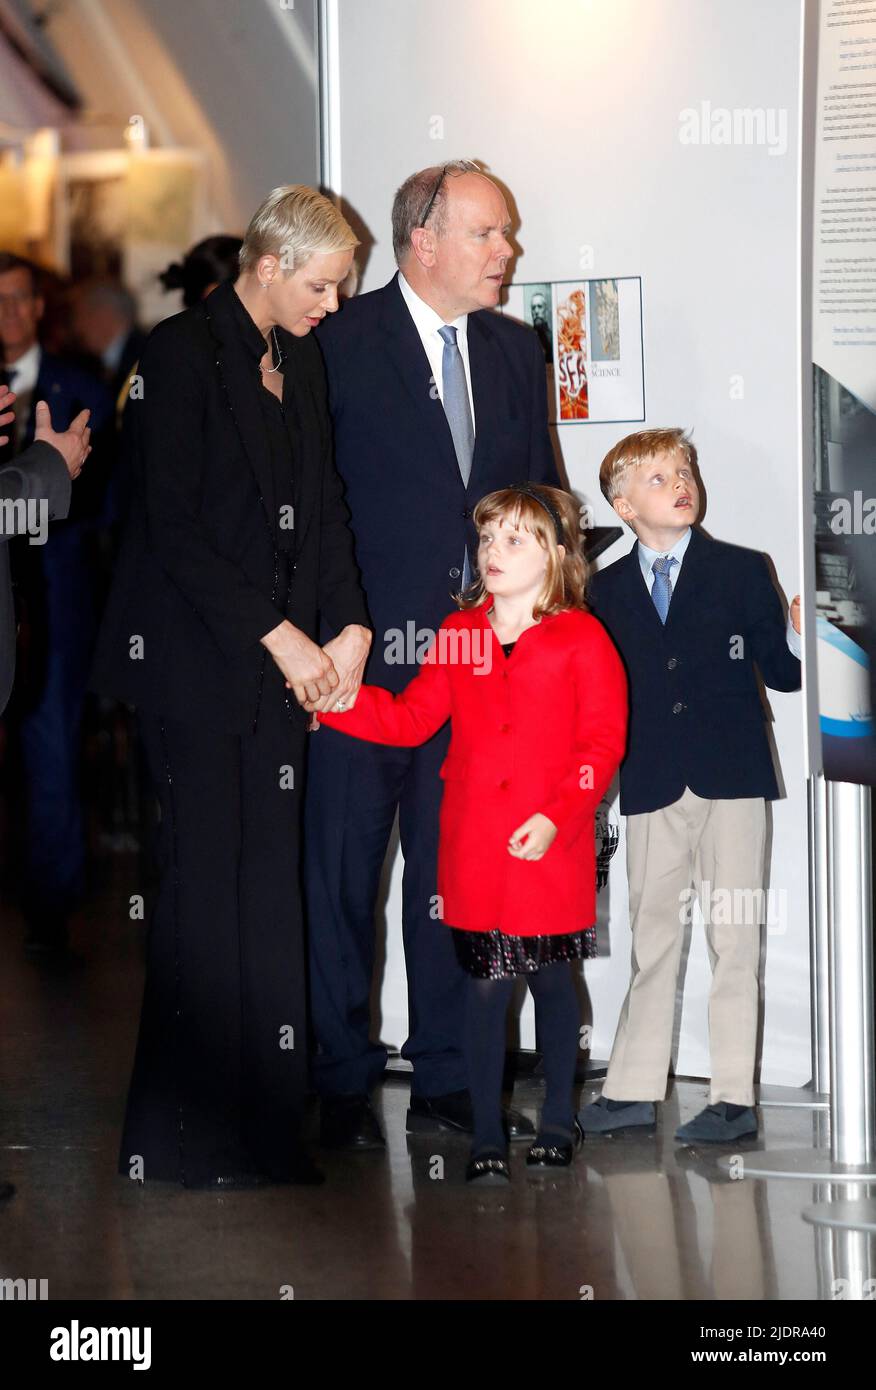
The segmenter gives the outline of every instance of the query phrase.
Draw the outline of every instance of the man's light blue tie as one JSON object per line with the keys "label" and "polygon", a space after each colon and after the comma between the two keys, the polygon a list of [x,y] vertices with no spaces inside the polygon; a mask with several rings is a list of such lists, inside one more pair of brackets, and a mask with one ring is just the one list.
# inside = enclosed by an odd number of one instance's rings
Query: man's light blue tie
{"label": "man's light blue tie", "polygon": [[676,558],[671,556],[660,556],[652,564],[654,579],[651,595],[656,609],[662,623],[666,622],[672,595],[672,588],[670,580],[670,571],[672,566],[678,563]]}
{"label": "man's light blue tie", "polygon": [[[451,433],[458,465],[464,486],[468,485],[471,473],[474,444],[474,433],[464,365],[457,341],[457,328],[451,325],[443,325],[438,331],[444,343],[442,358],[443,406]],[[463,588],[472,583],[468,554],[466,546],[463,569]]]}

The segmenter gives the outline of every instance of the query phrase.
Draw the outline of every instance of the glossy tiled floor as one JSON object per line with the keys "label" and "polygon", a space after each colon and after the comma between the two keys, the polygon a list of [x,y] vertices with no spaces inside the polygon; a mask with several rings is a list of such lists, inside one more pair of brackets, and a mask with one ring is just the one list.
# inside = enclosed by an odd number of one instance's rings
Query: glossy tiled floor
{"label": "glossy tiled floor", "polygon": [[[128,922],[125,897],[108,894],[77,936],[88,966],[68,978],[44,977],[22,959],[18,923],[9,915],[0,936],[0,1175],[17,1183],[17,1196],[0,1208],[0,1277],[48,1279],[50,1298],[275,1299],[290,1285],[296,1299],[576,1299],[755,1300],[831,1298],[834,1279],[873,1275],[876,1236],[827,1232],[803,1222],[800,1211],[822,1197],[871,1197],[876,1191],[853,1185],[830,1189],[799,1181],[732,1180],[718,1170],[713,1152],[676,1149],[672,1131],[705,1103],[705,1085],[682,1081],[673,1089],[655,1136],[587,1142],[572,1170],[544,1178],[527,1172],[517,1145],[512,1187],[483,1192],[464,1185],[465,1141],[430,1137],[408,1143],[404,1132],[407,1086],[391,1080],[377,1098],[390,1142],[387,1155],[323,1156],[329,1180],[322,1189],[277,1188],[219,1196],[156,1185],[139,1186],[115,1175],[116,1149],[142,985],[139,929]],[[805,1110],[765,1109],[758,1147],[812,1146],[826,1139],[826,1117]],[[540,1098],[537,1082],[518,1084],[514,1102],[535,1119]]]}

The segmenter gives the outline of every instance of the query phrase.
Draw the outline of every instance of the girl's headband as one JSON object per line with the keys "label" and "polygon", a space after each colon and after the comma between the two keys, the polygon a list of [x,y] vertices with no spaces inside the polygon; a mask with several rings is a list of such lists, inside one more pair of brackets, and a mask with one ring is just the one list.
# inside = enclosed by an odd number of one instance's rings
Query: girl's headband
{"label": "girl's headband", "polygon": [[537,502],[550,516],[554,524],[556,535],[556,540],[558,545],[564,544],[562,520],[559,513],[553,504],[543,497],[528,483],[510,484],[509,489],[526,495]]}

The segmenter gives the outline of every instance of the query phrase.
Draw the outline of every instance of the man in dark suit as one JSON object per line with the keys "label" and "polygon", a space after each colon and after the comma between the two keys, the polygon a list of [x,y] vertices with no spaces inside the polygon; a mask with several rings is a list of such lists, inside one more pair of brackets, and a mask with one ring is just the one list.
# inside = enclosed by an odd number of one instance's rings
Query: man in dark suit
{"label": "man in dark suit", "polygon": [[[64,434],[53,432],[47,403],[40,401],[37,405],[36,441],[14,463],[0,467],[0,540],[40,528],[46,520],[64,517],[69,510],[72,480],[77,477],[90,451],[87,412],[83,412]],[[16,646],[16,627],[7,549],[3,546],[0,558],[0,716],[6,708],[14,679]],[[0,430],[14,426],[15,418],[11,408],[16,396],[6,387],[0,387]],[[0,1182],[0,1202],[15,1194],[13,1184]],[[0,448],[8,442],[9,434],[0,434]]]}
{"label": "man in dark suit", "polygon": [[84,408],[89,409],[96,455],[64,521],[54,524],[44,545],[30,546],[20,540],[13,545],[12,566],[18,594],[27,661],[20,683],[21,704],[16,713],[27,798],[24,909],[28,925],[27,950],[36,957],[67,958],[67,920],[84,891],[85,869],[84,816],[79,781],[82,719],[87,678],[96,629],[93,535],[104,509],[110,457],[108,434],[112,424],[112,399],[104,386],[83,371],[43,351],[37,335],[44,307],[35,266],[6,252],[0,255],[0,343],[3,353],[3,379],[17,397],[16,421],[7,444],[0,451],[0,463],[14,458],[33,443],[36,428],[35,403],[47,400],[55,423],[65,427]]}
{"label": "man in dark suit", "polygon": [[119,423],[127,398],[127,387],[130,375],[135,369],[146,342],[147,335],[138,326],[136,301],[132,293],[121,284],[113,281],[92,281],[77,287],[74,303],[73,319],[76,338],[94,365],[94,372],[109,390]]}
{"label": "man in dark suit", "polygon": [[[509,212],[499,188],[466,160],[413,174],[399,189],[393,207],[393,246],[400,270],[385,287],[350,300],[319,332],[328,376],[337,468],[345,481],[359,565],[376,635],[364,678],[395,692],[407,685],[426,644],[473,575],[477,540],[471,517],[475,502],[491,490],[525,479],[559,485],[547,424],[545,365],[534,331],[494,313],[511,256]],[[408,1128],[471,1130],[471,1109],[461,1048],[465,978],[455,959],[449,934],[440,930],[436,898],[438,815],[442,787],[437,773],[449,743],[447,726],[420,748],[396,749],[351,740],[326,727],[311,739],[305,839],[305,887],[308,901],[313,1025],[318,1046],[314,1074],[322,1100],[322,1142],[339,1147],[383,1147],[384,1141],[368,1098],[386,1066],[386,1048],[370,1040],[370,1004],[375,951],[374,913],[381,871],[397,810],[404,863],[403,921],[409,1004],[409,1035],[401,1054],[414,1065]],[[533,1129],[522,1116],[509,1116],[510,1137],[528,1138]]]}

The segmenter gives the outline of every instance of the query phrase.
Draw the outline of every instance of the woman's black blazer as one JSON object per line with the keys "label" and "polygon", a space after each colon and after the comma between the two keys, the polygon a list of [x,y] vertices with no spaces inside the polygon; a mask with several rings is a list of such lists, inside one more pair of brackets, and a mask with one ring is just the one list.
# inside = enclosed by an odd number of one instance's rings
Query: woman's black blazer
{"label": "woman's black blazer", "polygon": [[[322,359],[312,335],[301,338],[276,330],[286,360],[284,401],[291,406],[294,434],[294,498],[274,498],[268,439],[258,393],[264,389],[252,340],[242,328],[232,284],[222,284],[202,303],[159,324],[148,337],[128,404],[133,478],[129,517],[99,638],[91,686],[153,713],[231,733],[245,732],[256,720],[264,664],[273,662],[258,640],[286,617],[315,640],[320,612],[336,633],[349,623],[369,625],[341,483],[334,467]],[[291,584],[286,581],[289,521],[292,525]]]}

